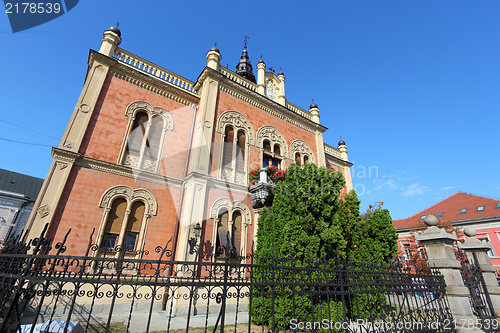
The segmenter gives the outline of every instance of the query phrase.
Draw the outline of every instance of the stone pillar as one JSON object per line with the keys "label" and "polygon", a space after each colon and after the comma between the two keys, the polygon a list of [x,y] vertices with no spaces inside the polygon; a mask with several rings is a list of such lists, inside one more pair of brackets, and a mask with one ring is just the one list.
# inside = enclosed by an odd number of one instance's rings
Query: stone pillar
{"label": "stone pillar", "polygon": [[277,97],[277,102],[282,105],[284,106],[286,105],[285,90],[285,77],[284,73],[280,70],[277,77],[278,77],[279,83],[279,94]]}
{"label": "stone pillar", "polygon": [[446,285],[446,293],[454,319],[456,320],[458,332],[476,333],[483,332],[477,328],[469,328],[465,325],[459,325],[460,322],[476,322],[477,318],[473,313],[469,300],[469,290],[464,284],[460,270],[461,266],[460,262],[456,259],[452,244],[457,241],[456,234],[446,232],[446,230],[437,228],[438,221],[436,217],[432,215],[427,215],[424,220],[428,228],[416,237],[417,240],[424,244],[429,259],[428,262],[429,267],[439,269],[444,278]]}
{"label": "stone pillar", "polygon": [[472,262],[475,253],[476,254],[477,262],[481,270],[496,316],[500,317],[500,290],[495,273],[496,269],[491,263],[490,259],[487,252],[491,250],[490,245],[486,242],[475,238],[476,234],[476,230],[472,227],[466,227],[464,230],[465,235],[469,237],[464,243],[459,244],[459,248],[466,252],[468,259]]}
{"label": "stone pillar", "polygon": [[258,62],[257,67],[257,83],[258,87],[257,90],[259,94],[264,95],[265,95],[265,70],[266,66],[263,60],[262,59]]}

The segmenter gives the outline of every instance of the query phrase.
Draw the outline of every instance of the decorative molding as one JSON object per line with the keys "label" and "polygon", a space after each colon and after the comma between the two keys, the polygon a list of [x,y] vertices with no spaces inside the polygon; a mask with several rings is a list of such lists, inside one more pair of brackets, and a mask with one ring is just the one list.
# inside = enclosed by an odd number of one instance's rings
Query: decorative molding
{"label": "decorative molding", "polygon": [[306,131],[314,134],[316,131],[323,132],[327,131],[327,127],[316,123],[311,120],[276,102],[271,100],[265,96],[243,86],[231,80],[224,75],[210,68],[206,67],[199,77],[194,87],[194,91],[198,91],[205,79],[209,77],[219,81],[220,90],[251,105],[269,113],[298,127]]}
{"label": "decorative molding", "polygon": [[140,78],[135,77],[136,74],[143,75],[145,74],[141,73],[133,73],[134,69],[130,69],[126,68],[123,72],[116,69],[110,71],[113,76],[119,79],[131,84],[149,91],[163,97],[165,97],[178,103],[186,106],[190,106],[196,105],[199,101],[198,99],[186,98],[184,91],[174,91],[179,89],[174,86],[166,86],[169,83],[165,83],[165,86],[161,86],[160,87],[152,82],[143,82],[144,79],[154,80],[155,78],[140,77]]}
{"label": "decorative molding", "polygon": [[96,170],[138,180],[145,181],[165,186],[165,188],[171,187],[180,188],[182,183],[182,180],[172,177],[150,172],[143,170],[133,169],[124,165],[112,163],[80,155],[80,154],[64,150],[60,148],[53,148],[52,153],[55,160],[68,160],[70,155],[73,159],[67,162],[75,162],[76,165],[90,169]]}
{"label": "decorative molding", "polygon": [[307,143],[302,140],[294,140],[290,146],[290,159],[295,160],[295,155],[297,152],[302,156],[306,155],[309,157],[309,161],[313,163],[316,163],[314,154],[312,150],[307,144]]}
{"label": "decorative molding", "polygon": [[89,67],[91,67],[94,61],[100,62],[112,68],[110,72],[113,76],[159,95],[170,99],[187,106],[197,105],[199,101],[199,97],[195,91],[191,92],[176,85],[161,79],[139,69],[114,58],[104,55],[91,49],[89,57]]}
{"label": "decorative molding", "polygon": [[68,165],[67,163],[60,162],[56,162],[57,167],[61,170],[65,169]]}
{"label": "decorative molding", "polygon": [[231,216],[234,211],[238,211],[242,214],[243,220],[244,225],[252,225],[252,219],[251,212],[247,205],[241,201],[233,201],[228,198],[218,198],[212,205],[210,211],[210,218],[215,219],[220,215],[226,211],[231,213]]}
{"label": "decorative molding", "polygon": [[137,200],[142,200],[146,205],[146,209],[145,214],[156,215],[157,211],[157,202],[153,195],[147,190],[142,188],[134,190],[130,186],[126,185],[119,185],[111,188],[106,191],[102,196],[99,205],[100,208],[110,208],[113,200],[118,197],[125,198],[127,202],[131,203]]}
{"label": "decorative molding", "polygon": [[135,117],[135,114],[139,111],[144,111],[149,115],[150,119],[154,116],[161,116],[165,122],[164,129],[172,131],[174,127],[174,123],[173,118],[169,112],[162,108],[158,107],[152,107],[149,103],[142,101],[137,101],[130,104],[127,108],[125,114],[128,117]]}
{"label": "decorative molding", "polygon": [[[216,219],[221,213],[228,211],[230,211],[233,205],[232,201],[228,198],[219,198],[213,203],[211,208],[210,211],[210,218]],[[225,208],[225,211],[221,211],[222,208]]]}
{"label": "decorative molding", "polygon": [[37,209],[37,211],[41,218],[43,218],[49,215],[50,213],[50,208],[48,204],[45,204],[41,206]]}
{"label": "decorative molding", "polygon": [[90,107],[87,104],[83,103],[79,105],[79,110],[84,113],[88,113],[90,111]]}
{"label": "decorative molding", "polygon": [[286,141],[284,137],[275,127],[269,125],[265,125],[258,129],[257,136],[257,141],[256,146],[263,149],[263,142],[265,139],[269,140],[272,146],[275,144],[279,144],[281,150],[280,154],[283,156],[288,156],[288,146]]}
{"label": "decorative molding", "polygon": [[255,137],[255,132],[252,125],[245,116],[240,113],[236,111],[224,111],[219,117],[217,124],[217,133],[224,134],[225,127],[228,125],[233,125],[235,132],[239,129],[244,129],[247,135],[249,144],[254,145]]}
{"label": "decorative molding", "polygon": [[74,163],[81,155],[80,153],[75,152],[59,148],[53,147],[51,153],[53,158],[57,161],[62,161],[70,163]]}

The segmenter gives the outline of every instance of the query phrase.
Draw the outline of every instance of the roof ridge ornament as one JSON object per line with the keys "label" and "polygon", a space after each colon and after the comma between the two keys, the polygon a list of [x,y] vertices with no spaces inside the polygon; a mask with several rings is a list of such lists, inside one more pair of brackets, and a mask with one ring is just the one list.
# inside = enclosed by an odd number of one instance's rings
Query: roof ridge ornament
{"label": "roof ridge ornament", "polygon": [[246,79],[254,83],[256,83],[255,75],[253,74],[252,67],[251,63],[248,56],[247,47],[248,40],[250,37],[246,35],[244,37],[244,49],[242,53],[241,57],[236,67],[236,74],[237,74]]}

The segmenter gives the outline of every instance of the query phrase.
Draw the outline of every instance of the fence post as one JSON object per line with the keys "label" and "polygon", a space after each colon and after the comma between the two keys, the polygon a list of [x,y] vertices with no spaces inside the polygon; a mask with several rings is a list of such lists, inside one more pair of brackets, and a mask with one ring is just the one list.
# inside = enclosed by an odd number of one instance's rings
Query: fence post
{"label": "fence post", "polygon": [[468,298],[469,290],[464,284],[461,274],[461,264],[456,258],[452,245],[457,241],[457,236],[453,233],[449,233],[445,230],[436,227],[438,221],[436,217],[432,215],[428,215],[423,219],[428,228],[416,236],[417,241],[423,243],[427,251],[429,267],[439,269],[446,283],[446,291],[452,314],[456,324],[458,333],[484,332],[473,325],[468,325],[468,323],[476,323],[477,320],[474,314]]}
{"label": "fence post", "polygon": [[467,256],[470,261],[473,257],[473,253],[475,252],[477,259],[477,263],[481,270],[496,316],[500,317],[500,289],[495,273],[496,269],[491,263],[490,259],[487,252],[491,250],[490,245],[486,242],[475,238],[476,234],[476,230],[471,227],[466,227],[464,230],[465,235],[469,237],[463,244],[459,244],[459,248],[466,252]]}

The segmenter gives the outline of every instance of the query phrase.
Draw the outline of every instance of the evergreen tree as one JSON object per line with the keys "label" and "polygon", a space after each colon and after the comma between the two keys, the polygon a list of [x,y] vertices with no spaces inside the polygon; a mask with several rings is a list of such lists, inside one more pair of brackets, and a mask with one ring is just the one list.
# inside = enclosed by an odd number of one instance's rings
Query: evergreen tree
{"label": "evergreen tree", "polygon": [[[274,274],[271,267],[282,265],[298,267],[307,267],[311,262],[309,258],[329,266],[338,257],[361,263],[369,258],[388,263],[397,252],[397,237],[388,211],[380,209],[374,210],[371,215],[362,219],[359,209],[360,202],[354,190],[350,192],[343,199],[339,198],[341,190],[346,185],[342,173],[307,163],[302,168],[294,164],[287,169],[286,180],[279,182],[276,189],[271,212],[266,208],[262,209],[258,222],[256,257],[255,263],[261,268],[253,270],[255,279],[262,281]],[[343,316],[341,300],[335,299],[316,299],[315,313],[311,313],[311,299],[306,290],[296,288],[267,286],[255,289],[252,306],[252,321],[258,324],[272,325],[272,322],[281,326],[286,326],[286,318],[294,318],[299,312],[304,320],[315,318],[330,318],[334,320],[341,320]],[[385,299],[381,294],[368,297],[360,296],[346,301],[357,305],[348,310],[351,315],[360,318],[382,305]],[[300,275],[293,279],[309,278]]]}

